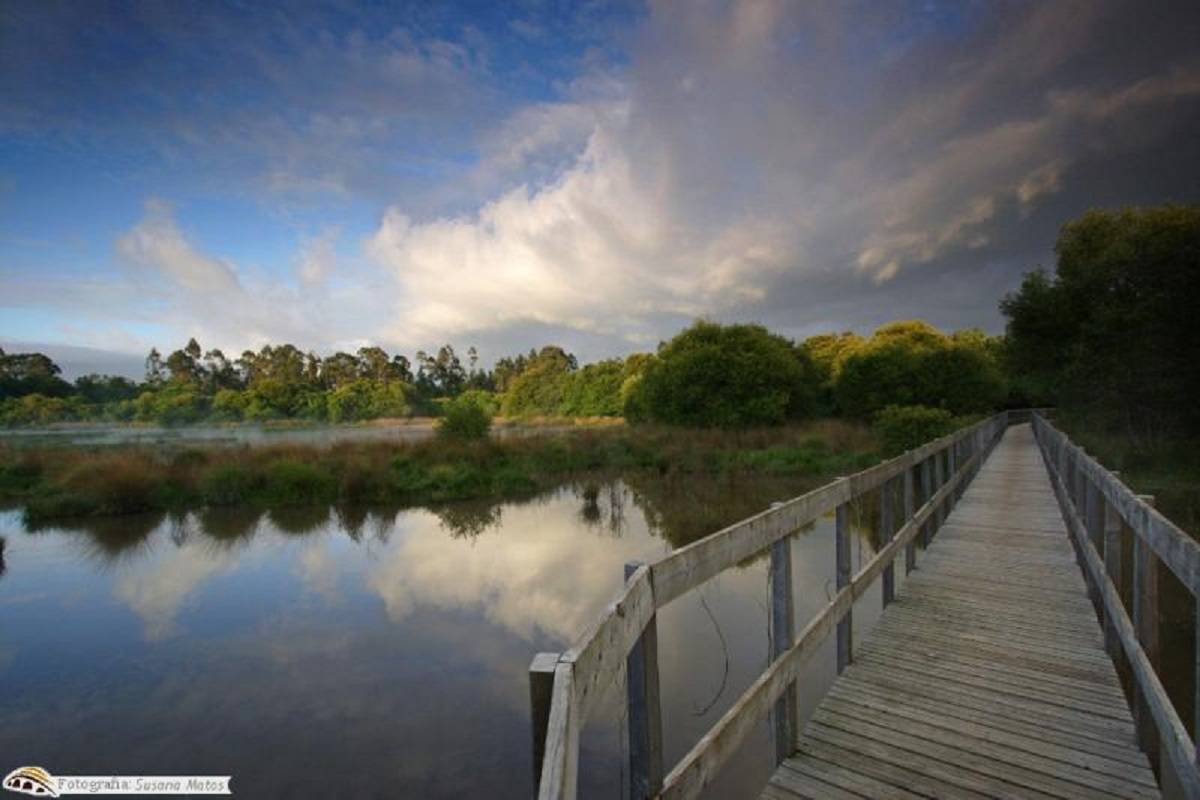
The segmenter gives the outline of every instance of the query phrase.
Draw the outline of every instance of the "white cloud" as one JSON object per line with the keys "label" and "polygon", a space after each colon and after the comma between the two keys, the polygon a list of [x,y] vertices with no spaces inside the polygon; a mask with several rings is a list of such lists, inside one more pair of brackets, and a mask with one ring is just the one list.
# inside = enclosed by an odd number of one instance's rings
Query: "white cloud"
{"label": "white cloud", "polygon": [[226,261],[207,256],[194,249],[184,237],[175,222],[169,206],[160,200],[152,199],[145,203],[145,215],[137,225],[118,240],[116,245],[118,253],[129,262],[155,270],[176,283],[182,288],[194,292],[237,293],[241,288],[233,265]]}
{"label": "white cloud", "polygon": [[335,247],[339,234],[338,228],[330,228],[320,235],[310,239],[303,244],[301,250],[301,258],[298,268],[298,277],[303,284],[314,285],[322,283],[336,268],[336,260]]}

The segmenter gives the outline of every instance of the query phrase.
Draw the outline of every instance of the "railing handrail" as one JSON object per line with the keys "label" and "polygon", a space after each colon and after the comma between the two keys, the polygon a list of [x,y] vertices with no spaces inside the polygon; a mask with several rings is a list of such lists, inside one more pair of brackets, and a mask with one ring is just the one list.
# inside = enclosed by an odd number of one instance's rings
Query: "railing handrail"
{"label": "railing handrail", "polygon": [[[1194,598],[1200,597],[1200,545],[1062,433],[1039,414],[1033,414],[1033,428],[1087,580],[1104,619],[1109,653],[1115,660],[1117,644],[1125,654],[1137,688],[1136,723],[1143,748],[1155,750],[1154,736],[1162,743],[1178,783],[1187,799],[1200,798],[1200,773],[1197,769],[1197,749],[1200,739],[1190,737],[1158,675],[1156,557],[1169,567]],[[1121,580],[1121,529],[1112,511],[1129,527],[1134,537],[1134,619],[1127,613],[1118,588]],[[1200,689],[1196,697],[1197,720],[1200,724]],[[1148,612],[1145,597],[1153,598]],[[1103,554],[1095,545],[1100,538]],[[1200,635],[1200,613],[1196,631]],[[1150,653],[1143,645],[1150,641]],[[1200,680],[1200,659],[1196,676]]]}
{"label": "railing handrail", "polygon": [[[905,523],[872,560],[847,582],[839,579],[839,591],[796,638],[789,634],[775,659],[718,723],[663,780],[660,775],[662,796],[690,797],[697,793],[744,735],[795,679],[801,665],[834,625],[847,626],[846,644],[849,648],[848,616],[853,603],[881,573],[885,574],[885,603],[890,601],[890,564],[906,546],[909,558],[915,558],[915,538],[940,508],[960,492],[1008,424],[1008,412],[1001,413],[862,471],[837,480],[732,525],[632,571],[617,599],[604,610],[577,643],[554,661],[540,654],[530,678],[553,683],[544,694],[551,698],[544,722],[534,718],[535,753],[544,746],[537,791],[542,800],[575,797],[579,733],[605,688],[615,681],[658,609],[716,575],[775,544],[808,523],[897,478],[905,477]],[[919,510],[912,510],[913,469],[936,464],[938,489],[933,492],[928,468],[923,471],[925,501]],[[945,453],[949,471],[943,482],[938,457]],[[652,689],[657,703],[657,675]],[[650,786],[650,793],[658,794],[659,786]]]}

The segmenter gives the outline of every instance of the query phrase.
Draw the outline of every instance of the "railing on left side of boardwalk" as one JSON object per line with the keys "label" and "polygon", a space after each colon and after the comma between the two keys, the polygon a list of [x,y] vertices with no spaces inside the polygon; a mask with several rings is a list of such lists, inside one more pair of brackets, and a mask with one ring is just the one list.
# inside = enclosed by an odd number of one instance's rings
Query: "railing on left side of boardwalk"
{"label": "railing on left side of boardwalk", "polygon": [[[1094,602],[1104,625],[1106,649],[1115,663],[1123,654],[1133,678],[1135,696],[1133,706],[1139,744],[1152,757],[1161,751],[1160,775],[1169,770],[1186,798],[1200,800],[1200,773],[1196,768],[1200,736],[1190,737],[1160,679],[1158,562],[1166,565],[1191,595],[1197,610],[1197,633],[1195,657],[1196,686],[1200,688],[1200,544],[1154,508],[1152,497],[1137,494],[1049,422],[1042,414],[1033,414],[1033,428]],[[1122,527],[1132,531],[1132,611],[1126,608],[1119,589],[1122,584]],[[1200,690],[1196,692],[1195,720],[1200,733]]]}
{"label": "railing on left side of boardwalk", "polygon": [[[535,784],[539,799],[575,798],[581,730],[605,691],[627,670],[630,797],[692,798],[699,794],[754,727],[769,714],[773,714],[777,763],[789,755],[798,734],[796,681],[802,667],[836,627],[838,673],[851,661],[852,606],[878,576],[883,576],[883,602],[886,606],[894,597],[894,564],[903,549],[907,568],[915,565],[917,535],[928,541],[1009,424],[1010,412],[1003,413],[764,511],[680,549],[651,564],[627,565],[624,590],[572,648],[562,653],[539,653],[530,668]],[[658,671],[656,614],[659,609],[707,580],[768,548],[772,559],[769,570],[771,663],[720,719],[669,772],[664,772]],[[789,536],[832,510],[836,515],[836,594],[797,635],[795,629]],[[886,545],[855,574],[851,574],[849,503],[880,488],[880,518]],[[900,514],[895,514],[893,489],[902,484],[903,502]],[[914,507],[918,483],[923,503]]]}

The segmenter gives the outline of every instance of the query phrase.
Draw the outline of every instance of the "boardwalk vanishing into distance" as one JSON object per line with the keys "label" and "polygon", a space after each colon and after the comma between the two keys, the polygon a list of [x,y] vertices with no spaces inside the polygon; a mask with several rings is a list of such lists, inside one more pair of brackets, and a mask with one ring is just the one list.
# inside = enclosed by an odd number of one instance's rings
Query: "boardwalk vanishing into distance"
{"label": "boardwalk vanishing into distance", "polygon": [[[626,676],[630,797],[701,797],[722,766],[763,720],[770,720],[775,771],[760,797],[769,800],[860,798],[1157,798],[1163,794],[1200,799],[1195,740],[1185,729],[1158,676],[1158,570],[1161,563],[1196,597],[1200,597],[1200,546],[1036,413],[1006,412],[763,512],[648,564],[629,565],[624,591],[572,649],[536,655],[530,672],[536,787],[543,800],[575,797],[580,731],[605,688]],[[675,766],[664,765],[658,676],[656,611],[704,582],[759,552],[769,552],[770,664]],[[801,628],[794,618],[790,541],[795,530],[827,513],[836,512],[836,595]],[[808,720],[799,720],[802,667],[835,635],[838,677]],[[851,503],[877,502],[882,545],[868,563],[851,574]],[[874,629],[856,647],[853,632],[854,605],[879,578],[884,611]],[[908,575],[897,592],[895,569]]]}
{"label": "boardwalk vanishing into distance", "polygon": [[958,797],[1159,798],[1155,776],[1137,742],[1133,720],[1076,559],[1043,459],[1028,423],[1009,429],[944,524],[926,556],[814,714],[799,739],[797,752],[783,762],[761,797],[776,800],[785,798]]}

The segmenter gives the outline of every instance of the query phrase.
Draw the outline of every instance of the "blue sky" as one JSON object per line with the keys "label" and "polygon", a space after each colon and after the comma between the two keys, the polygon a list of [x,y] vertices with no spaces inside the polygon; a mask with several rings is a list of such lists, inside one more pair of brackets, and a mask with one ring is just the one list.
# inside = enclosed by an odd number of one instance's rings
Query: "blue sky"
{"label": "blue sky", "polygon": [[995,302],[1032,266],[1049,263],[1057,225],[1091,206],[1197,200],[1200,14],[1193,3],[874,3],[814,5],[748,1],[675,3],[11,3],[0,20],[0,343],[75,346],[129,354],[178,347],[190,336],[234,352],[282,340],[323,352],[373,343],[408,352],[448,342],[477,345],[487,359],[553,341],[593,358],[649,348],[695,317],[762,321],[794,337],[920,315],[942,326],[1000,328]]}

